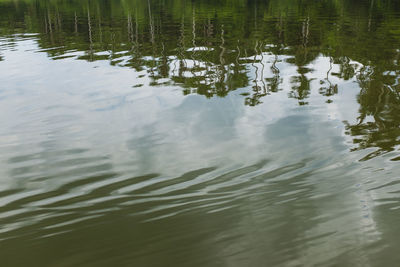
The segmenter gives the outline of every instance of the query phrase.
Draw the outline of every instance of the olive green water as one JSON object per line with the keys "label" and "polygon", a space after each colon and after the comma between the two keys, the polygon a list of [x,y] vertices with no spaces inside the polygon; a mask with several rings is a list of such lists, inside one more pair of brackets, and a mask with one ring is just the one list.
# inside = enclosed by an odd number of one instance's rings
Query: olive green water
{"label": "olive green water", "polygon": [[386,0],[263,0],[170,0],[0,0],[0,266],[15,266],[398,266],[400,261],[400,64],[400,2]]}

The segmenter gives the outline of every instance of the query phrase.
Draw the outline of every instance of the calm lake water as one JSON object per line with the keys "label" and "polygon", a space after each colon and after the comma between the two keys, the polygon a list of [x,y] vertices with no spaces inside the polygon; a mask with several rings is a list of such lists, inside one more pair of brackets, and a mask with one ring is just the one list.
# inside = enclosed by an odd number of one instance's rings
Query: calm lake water
{"label": "calm lake water", "polygon": [[213,0],[0,0],[0,266],[306,266],[398,266],[400,259],[400,2],[385,0]]}

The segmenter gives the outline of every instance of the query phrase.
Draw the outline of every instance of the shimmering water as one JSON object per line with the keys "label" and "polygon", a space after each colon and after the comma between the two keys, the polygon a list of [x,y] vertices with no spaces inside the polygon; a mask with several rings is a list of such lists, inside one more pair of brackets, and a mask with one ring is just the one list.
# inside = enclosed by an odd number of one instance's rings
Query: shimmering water
{"label": "shimmering water", "polygon": [[400,261],[400,164],[400,64],[400,3],[387,0],[267,0],[263,1],[247,0],[89,0],[0,0],[0,266],[397,266]]}

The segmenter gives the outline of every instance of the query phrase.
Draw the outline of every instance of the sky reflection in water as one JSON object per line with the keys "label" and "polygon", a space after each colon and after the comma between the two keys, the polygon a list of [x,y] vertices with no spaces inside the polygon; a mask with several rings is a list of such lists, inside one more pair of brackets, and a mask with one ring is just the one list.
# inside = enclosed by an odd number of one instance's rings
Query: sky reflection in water
{"label": "sky reflection in water", "polygon": [[398,72],[400,7],[389,1],[187,1],[0,1],[0,188],[0,256],[10,266],[132,266],[206,265],[225,266],[271,265],[275,266],[324,265],[390,266],[398,262],[397,241],[400,194],[397,163],[400,129]]}

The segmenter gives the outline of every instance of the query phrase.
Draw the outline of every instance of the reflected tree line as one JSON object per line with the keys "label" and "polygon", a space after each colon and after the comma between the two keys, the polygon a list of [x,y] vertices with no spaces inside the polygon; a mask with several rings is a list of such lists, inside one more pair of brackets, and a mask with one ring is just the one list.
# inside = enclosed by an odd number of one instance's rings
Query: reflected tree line
{"label": "reflected tree line", "polygon": [[[329,104],[340,87],[332,81],[334,76],[343,80],[355,80],[361,89],[358,99],[360,105],[358,123],[353,125],[346,122],[346,132],[354,137],[355,149],[378,147],[366,159],[394,150],[400,144],[400,95],[399,78],[400,30],[395,26],[400,24],[400,19],[397,15],[400,10],[400,3],[387,0],[369,0],[365,1],[347,0],[213,0],[174,0],[170,1],[156,0],[71,0],[67,1],[31,0],[12,1],[0,0],[0,36],[12,36],[16,33],[37,32],[39,46],[53,59],[72,57],[86,61],[107,60],[113,65],[133,68],[151,79],[150,85],[159,86],[172,84],[181,86],[185,94],[196,93],[208,97],[225,96],[231,91],[242,88],[252,88],[243,93],[246,105],[254,106],[260,104],[265,96],[283,89],[282,69],[289,65],[296,67],[296,74],[290,77],[290,88],[288,96],[297,100],[300,105],[307,105],[313,83],[318,81],[320,94],[326,96]],[[329,59],[329,68],[324,77],[313,77],[310,65],[321,56]],[[134,88],[144,85],[139,82]]]}

